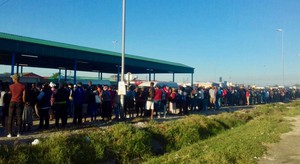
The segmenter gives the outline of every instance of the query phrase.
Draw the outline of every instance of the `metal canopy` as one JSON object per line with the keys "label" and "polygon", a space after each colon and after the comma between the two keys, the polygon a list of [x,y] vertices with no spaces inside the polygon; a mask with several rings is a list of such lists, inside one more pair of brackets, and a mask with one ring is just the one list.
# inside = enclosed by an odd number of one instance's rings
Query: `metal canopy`
{"label": "metal canopy", "polygon": [[[11,65],[12,61],[12,54],[15,54],[15,61],[16,65],[45,68],[52,68],[56,69],[63,68],[73,71],[75,62],[77,63],[77,70],[82,71],[94,72],[95,71],[107,73],[118,73],[118,65],[121,65],[121,54],[119,53],[91,48],[56,42],[9,34],[5,33],[0,33],[0,64],[7,65]],[[144,73],[194,73],[194,68],[178,63],[148,58],[126,54],[125,59],[125,72],[130,72],[135,74]]]}

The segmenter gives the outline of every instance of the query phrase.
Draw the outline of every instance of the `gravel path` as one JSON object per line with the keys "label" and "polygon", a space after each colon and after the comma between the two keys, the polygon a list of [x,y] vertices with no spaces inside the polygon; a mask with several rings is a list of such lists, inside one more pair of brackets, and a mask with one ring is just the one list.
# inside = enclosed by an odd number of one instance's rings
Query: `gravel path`
{"label": "gravel path", "polygon": [[[91,127],[98,127],[105,128],[109,126],[118,122],[118,121],[103,121],[87,122],[82,124],[84,125],[76,127],[75,126],[71,124],[73,119],[69,118],[68,120],[68,124],[66,129],[58,129],[58,130],[54,128],[54,121],[50,121],[50,130],[46,130],[42,131],[37,130],[39,121],[37,119],[39,118],[36,118],[34,122],[34,126],[33,126],[31,131],[23,134],[21,135],[23,136],[19,137],[14,136],[11,138],[7,138],[3,127],[0,126],[0,144],[6,144],[13,145],[17,143],[30,143],[35,139],[48,137],[54,134],[59,133],[62,131],[68,131],[71,133],[75,133],[79,130],[85,129]],[[224,107],[219,110],[197,111],[191,111],[190,114],[212,115],[218,114],[224,112],[233,112],[237,110],[247,109],[251,109],[254,107],[252,106],[234,106],[232,107]],[[181,115],[168,115],[167,118],[159,118],[161,119],[155,118],[154,120],[158,122],[168,121],[171,120],[178,119],[182,117]],[[149,117],[145,118],[140,118],[141,122],[137,123],[136,126],[148,126],[146,125],[149,121]],[[132,123],[130,119],[126,119],[126,122]]]}
{"label": "gravel path", "polygon": [[263,156],[259,162],[259,164],[281,164],[285,163],[292,164],[299,164],[300,162],[300,116],[295,116],[297,117],[288,118],[286,119],[292,120],[292,131],[289,132],[281,135],[281,139],[279,143],[276,143],[268,145],[268,149],[267,154]]}

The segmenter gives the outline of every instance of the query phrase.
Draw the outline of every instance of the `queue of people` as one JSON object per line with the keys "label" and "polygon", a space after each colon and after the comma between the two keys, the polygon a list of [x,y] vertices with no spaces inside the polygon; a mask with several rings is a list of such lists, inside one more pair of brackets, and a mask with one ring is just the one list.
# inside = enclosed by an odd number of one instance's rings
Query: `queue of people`
{"label": "queue of people", "polygon": [[[51,82],[50,84],[46,83],[39,87],[33,84],[27,87],[19,82],[19,75],[12,75],[13,84],[5,87],[0,85],[0,107],[3,113],[1,120],[8,137],[12,137],[14,132],[13,127],[17,127],[16,132],[18,138],[22,132],[30,131],[33,124],[33,116],[37,116],[39,120],[38,130],[50,129],[49,122],[55,119],[55,128],[62,129],[66,127],[68,118],[73,118],[72,123],[75,126],[89,121],[102,120],[121,119],[139,117],[148,117],[152,120],[156,115],[157,119],[161,117],[165,118],[170,114],[188,115],[192,111],[199,111],[218,110],[225,106],[246,105],[251,105],[264,103],[281,102],[299,97],[299,90],[291,89],[264,89],[242,88],[233,87],[223,88],[212,86],[211,88],[195,87],[185,87],[171,88],[167,86],[155,86],[152,81],[149,87],[129,86],[124,97],[124,109],[121,109],[121,102],[117,89],[110,86],[93,85],[90,81],[86,87],[79,82],[75,85],[63,83],[55,84]],[[14,116],[16,116],[16,123],[14,117]]]}

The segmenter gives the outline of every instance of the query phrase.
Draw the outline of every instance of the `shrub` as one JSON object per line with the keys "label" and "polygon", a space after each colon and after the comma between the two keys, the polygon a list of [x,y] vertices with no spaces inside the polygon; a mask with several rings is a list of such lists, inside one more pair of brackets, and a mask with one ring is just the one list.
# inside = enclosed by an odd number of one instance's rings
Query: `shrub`
{"label": "shrub", "polygon": [[108,136],[110,141],[110,144],[108,145],[109,149],[108,151],[114,156],[114,159],[123,163],[127,163],[133,159],[138,160],[142,160],[146,157],[151,155],[151,139],[150,134],[145,131],[136,128],[129,124],[121,123],[116,125],[115,125],[107,129]]}
{"label": "shrub", "polygon": [[239,111],[232,113],[224,113],[217,115],[207,117],[199,115],[193,115],[174,121],[159,123],[150,120],[147,129],[137,128],[129,124],[122,123],[110,126],[104,130],[100,128],[88,128],[78,131],[68,131],[52,134],[48,138],[40,139],[41,143],[37,145],[15,144],[14,146],[0,145],[0,163],[106,163],[139,163],[147,161],[150,158],[154,157],[155,152],[151,152],[153,145],[162,145],[162,153],[169,152],[159,158],[150,160],[149,163],[251,163],[256,163],[255,157],[259,157],[265,150],[263,143],[274,142],[278,140],[279,133],[285,132],[290,129],[286,121],[282,116],[291,116],[296,114],[300,114],[300,102],[286,104],[272,104],[255,107],[257,109]]}
{"label": "shrub", "polygon": [[217,134],[226,129],[221,123],[213,119],[198,115],[191,115],[193,116],[186,117],[182,119],[177,120],[159,124],[151,124],[147,129],[157,140],[161,141],[164,147],[166,152],[177,150],[183,147],[188,146],[202,139],[204,139]]}

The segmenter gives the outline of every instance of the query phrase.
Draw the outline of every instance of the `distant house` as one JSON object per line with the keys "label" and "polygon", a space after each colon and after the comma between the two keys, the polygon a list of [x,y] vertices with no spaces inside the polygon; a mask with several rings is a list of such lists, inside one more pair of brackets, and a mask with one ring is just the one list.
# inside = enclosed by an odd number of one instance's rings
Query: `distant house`
{"label": "distant house", "polygon": [[[26,73],[20,74],[20,82],[23,83],[33,83],[37,84],[40,83],[44,83],[45,81],[45,79],[41,76],[38,75],[31,72],[30,73]],[[11,74],[9,73],[2,73],[4,74],[0,74],[0,81],[2,81],[4,83],[11,83],[11,77],[10,79]]]}

